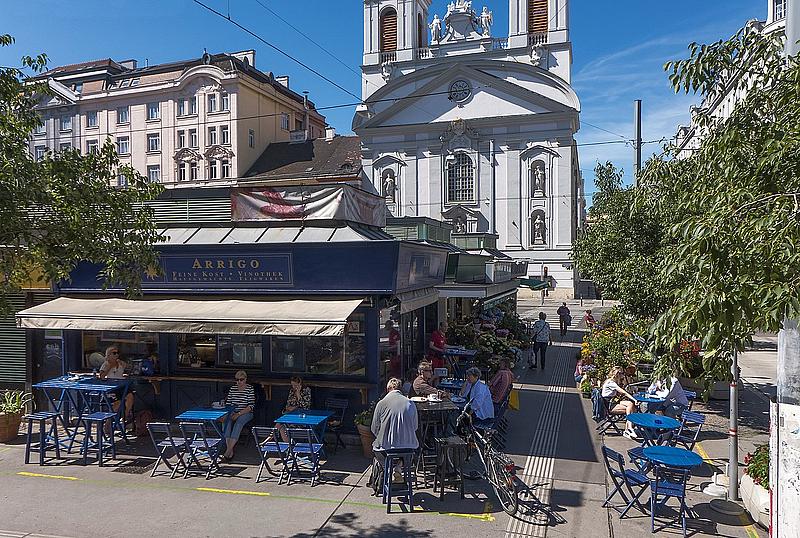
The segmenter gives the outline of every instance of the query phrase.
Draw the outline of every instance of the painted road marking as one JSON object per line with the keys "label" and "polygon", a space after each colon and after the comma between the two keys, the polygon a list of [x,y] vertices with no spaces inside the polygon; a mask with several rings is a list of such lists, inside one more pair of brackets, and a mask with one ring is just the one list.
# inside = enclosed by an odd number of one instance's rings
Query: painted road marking
{"label": "painted road marking", "polygon": [[[97,480],[86,480],[76,477],[25,472],[18,472],[17,475],[27,477],[58,479],[73,481],[82,481],[87,485],[95,485],[120,489],[127,487],[137,488],[144,487],[154,489],[159,489],[183,491],[191,491],[232,495],[244,495],[294,501],[323,503],[328,504],[339,504],[341,500],[300,496],[278,495],[267,492],[262,492],[246,490],[234,490],[218,488],[196,487],[181,487],[152,484],[122,484],[116,481],[112,482]],[[489,512],[491,505],[487,503],[484,507],[484,513],[478,514],[433,511],[415,508],[414,513],[421,513],[425,514],[467,518],[487,522],[495,521],[495,517]],[[386,509],[383,504],[354,501],[344,501],[343,505],[354,506],[376,509]]]}
{"label": "painted road marking", "polygon": [[204,492],[209,492],[227,494],[238,495],[242,495],[263,496],[261,497],[271,496],[271,494],[267,492],[262,492],[243,490],[230,490],[226,489],[212,488],[198,487],[193,490]]}
{"label": "painted road marking", "polygon": [[76,481],[80,481],[83,479],[77,477],[58,475],[53,475],[37,473],[25,472],[18,472],[17,475],[21,476],[43,478],[58,479],[65,480]]}

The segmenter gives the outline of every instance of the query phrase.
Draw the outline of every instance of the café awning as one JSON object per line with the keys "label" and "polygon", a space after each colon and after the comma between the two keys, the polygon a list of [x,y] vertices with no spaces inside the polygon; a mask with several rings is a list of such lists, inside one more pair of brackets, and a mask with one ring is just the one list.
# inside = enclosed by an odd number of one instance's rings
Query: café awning
{"label": "caf\u00e9 awning", "polygon": [[290,336],[341,336],[347,319],[362,302],[361,298],[300,300],[194,300],[184,299],[132,300],[116,298],[86,299],[62,297],[16,313],[17,326],[22,328],[177,333],[232,334]]}

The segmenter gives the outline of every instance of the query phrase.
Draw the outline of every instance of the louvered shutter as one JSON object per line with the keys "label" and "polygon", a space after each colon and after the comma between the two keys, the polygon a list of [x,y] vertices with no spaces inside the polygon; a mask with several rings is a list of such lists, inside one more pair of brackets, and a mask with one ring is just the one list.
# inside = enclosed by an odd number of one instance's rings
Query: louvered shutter
{"label": "louvered shutter", "polygon": [[548,15],[548,4],[549,0],[529,0],[528,5],[528,32],[533,34],[538,33],[544,33],[548,31],[549,24]]}
{"label": "louvered shutter", "polygon": [[397,12],[393,9],[386,9],[380,18],[381,52],[397,51]]}

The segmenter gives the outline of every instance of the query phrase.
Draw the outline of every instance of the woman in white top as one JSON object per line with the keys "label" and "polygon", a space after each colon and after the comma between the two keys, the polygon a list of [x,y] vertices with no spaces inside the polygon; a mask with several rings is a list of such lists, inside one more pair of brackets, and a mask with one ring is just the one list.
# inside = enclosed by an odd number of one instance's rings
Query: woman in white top
{"label": "woman in white top", "polygon": [[[105,360],[101,366],[98,375],[100,379],[123,379],[127,363],[120,359],[120,354],[118,346],[109,346],[105,352]],[[131,421],[133,414],[134,394],[129,391],[126,396],[125,401],[125,421]],[[113,401],[114,411],[118,411],[119,401]],[[117,395],[112,394],[112,398]]]}
{"label": "woman in white top", "polygon": [[[634,412],[635,406],[635,400],[632,395],[625,390],[620,385],[624,376],[624,370],[619,367],[615,367],[610,371],[608,379],[604,381],[601,391],[601,396],[607,400],[616,396],[620,400],[608,411],[612,414],[617,415],[623,414],[628,415]],[[637,437],[630,422],[626,422],[626,430],[623,435],[627,437]]]}

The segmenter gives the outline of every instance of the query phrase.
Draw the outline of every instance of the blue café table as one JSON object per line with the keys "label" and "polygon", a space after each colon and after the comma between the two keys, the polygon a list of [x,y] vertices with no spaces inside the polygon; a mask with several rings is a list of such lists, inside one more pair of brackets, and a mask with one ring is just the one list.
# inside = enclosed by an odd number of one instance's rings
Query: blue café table
{"label": "blue caf\u00e9 table", "polygon": [[304,426],[309,427],[314,431],[317,436],[319,441],[324,443],[324,436],[328,420],[334,413],[328,410],[312,410],[295,409],[295,410],[284,414],[275,420],[275,424],[282,424],[286,426]]}
{"label": "blue caf\u00e9 table", "polygon": [[674,430],[680,427],[680,422],[675,419],[669,417],[647,413],[634,413],[625,417],[642,433],[643,439],[642,445],[647,447],[657,445],[658,443],[658,436],[662,433],[669,430]]}
{"label": "blue caf\u00e9 table", "polygon": [[633,395],[635,400],[640,403],[664,403],[665,399],[660,397],[643,392],[640,392]]}
{"label": "blue caf\u00e9 table", "polygon": [[84,413],[102,410],[113,411],[113,404],[111,394],[121,392],[119,399],[120,403],[114,421],[124,440],[128,441],[122,418],[125,412],[125,397],[128,391],[129,381],[125,379],[98,379],[92,376],[84,377],[64,375],[37,383],[33,387],[42,390],[55,411],[59,413],[61,423],[68,435],[71,445],[77,433],[77,425],[74,429],[70,424],[71,413],[75,411],[78,425]]}
{"label": "blue caf\u00e9 table", "polygon": [[650,446],[643,449],[642,453],[645,458],[655,463],[677,468],[690,469],[699,466],[703,461],[701,456],[684,448],[665,446]]}
{"label": "blue caf\u00e9 table", "polygon": [[217,408],[210,407],[208,408],[193,408],[182,413],[174,418],[180,422],[201,422],[212,426],[220,438],[224,438],[224,433],[220,424],[220,419],[224,418],[232,412],[233,408],[229,407]]}
{"label": "blue caf\u00e9 table", "polygon": [[439,381],[437,388],[451,392],[456,392],[460,391],[464,384],[464,380],[450,378],[446,378]]}

